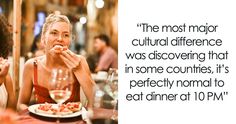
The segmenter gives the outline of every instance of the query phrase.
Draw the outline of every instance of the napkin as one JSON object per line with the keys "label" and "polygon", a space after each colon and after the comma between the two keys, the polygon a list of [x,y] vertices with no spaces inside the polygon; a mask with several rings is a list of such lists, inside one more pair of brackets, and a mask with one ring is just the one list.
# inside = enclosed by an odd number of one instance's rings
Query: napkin
{"label": "napkin", "polygon": [[90,115],[88,111],[83,107],[82,108],[82,118],[86,123],[87,124],[92,124],[91,119],[90,121],[90,116],[88,115]]}

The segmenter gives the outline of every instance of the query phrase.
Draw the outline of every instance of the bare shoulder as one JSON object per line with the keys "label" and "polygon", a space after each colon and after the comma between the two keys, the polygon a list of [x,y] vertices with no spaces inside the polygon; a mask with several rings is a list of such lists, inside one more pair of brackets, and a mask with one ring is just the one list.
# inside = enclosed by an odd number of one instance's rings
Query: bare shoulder
{"label": "bare shoulder", "polygon": [[33,66],[34,58],[30,58],[32,59],[27,60],[24,65],[24,70],[28,69],[33,68]]}
{"label": "bare shoulder", "polygon": [[38,57],[32,58],[26,61],[24,66],[25,70],[32,70],[33,68],[33,67],[35,60],[39,60],[39,61],[43,59],[44,56],[42,56]]}

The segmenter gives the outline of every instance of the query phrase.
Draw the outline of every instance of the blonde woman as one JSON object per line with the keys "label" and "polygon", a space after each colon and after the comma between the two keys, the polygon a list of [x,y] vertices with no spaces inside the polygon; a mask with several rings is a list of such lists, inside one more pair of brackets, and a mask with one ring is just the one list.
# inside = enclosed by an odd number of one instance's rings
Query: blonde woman
{"label": "blonde woman", "polygon": [[93,89],[94,83],[91,78],[89,68],[85,58],[79,55],[77,55],[68,49],[70,42],[71,37],[72,29],[70,22],[66,16],[58,14],[50,14],[46,19],[42,29],[41,40],[45,48],[45,55],[28,60],[25,64],[23,74],[23,85],[20,91],[18,103],[18,109],[25,109],[29,103],[33,88],[35,89],[35,93],[36,103],[40,103],[49,102],[49,103],[54,102],[50,97],[48,89],[50,84],[48,84],[51,71],[54,68],[63,68],[70,69],[73,73],[74,77],[73,82],[73,88],[71,97],[66,102],[73,101],[80,101],[80,86],[87,97],[88,103],[88,107],[92,107],[93,101]]}

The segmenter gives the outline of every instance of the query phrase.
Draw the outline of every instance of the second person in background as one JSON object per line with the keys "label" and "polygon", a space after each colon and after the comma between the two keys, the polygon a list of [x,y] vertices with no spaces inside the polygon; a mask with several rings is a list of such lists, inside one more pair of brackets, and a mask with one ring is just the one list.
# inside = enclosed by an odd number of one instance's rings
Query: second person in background
{"label": "second person in background", "polygon": [[114,49],[110,46],[110,39],[107,35],[103,34],[101,34],[99,35],[94,37],[94,47],[96,51],[99,55],[99,58],[98,63],[96,67],[95,72],[102,71],[108,71],[110,67],[111,68],[115,68],[118,69],[118,58],[117,54]]}

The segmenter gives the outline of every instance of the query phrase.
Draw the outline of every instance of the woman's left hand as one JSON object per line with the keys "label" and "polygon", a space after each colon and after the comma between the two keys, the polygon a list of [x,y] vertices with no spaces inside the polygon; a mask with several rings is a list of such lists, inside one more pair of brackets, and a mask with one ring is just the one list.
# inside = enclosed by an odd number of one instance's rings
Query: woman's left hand
{"label": "woman's left hand", "polygon": [[73,71],[79,69],[81,61],[81,58],[74,53],[68,49],[64,51],[63,50],[60,56],[62,60],[63,60],[67,67]]}

